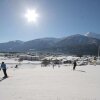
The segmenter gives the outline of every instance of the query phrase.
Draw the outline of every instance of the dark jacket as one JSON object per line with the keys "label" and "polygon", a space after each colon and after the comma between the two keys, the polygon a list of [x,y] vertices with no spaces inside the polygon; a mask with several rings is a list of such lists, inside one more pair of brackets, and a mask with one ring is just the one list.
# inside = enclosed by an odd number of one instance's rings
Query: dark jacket
{"label": "dark jacket", "polygon": [[1,69],[6,69],[6,64],[1,64]]}

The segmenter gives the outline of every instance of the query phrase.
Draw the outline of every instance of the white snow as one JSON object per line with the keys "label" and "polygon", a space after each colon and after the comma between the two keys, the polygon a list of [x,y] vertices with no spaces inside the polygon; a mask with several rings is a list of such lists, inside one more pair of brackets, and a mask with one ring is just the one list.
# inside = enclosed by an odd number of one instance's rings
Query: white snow
{"label": "white snow", "polygon": [[83,35],[86,36],[87,36],[91,33],[89,32],[88,32]]}
{"label": "white snow", "polygon": [[[60,69],[57,65],[53,70],[52,66],[44,67],[40,67],[42,66],[38,63],[39,64],[29,63],[22,63],[19,67],[18,69],[12,68],[9,67],[7,71],[9,76],[10,77],[0,82],[0,100],[100,100],[100,76],[99,78],[100,72],[100,66],[98,65],[94,66],[94,65],[81,66],[77,66],[75,71],[72,70],[72,66],[61,65]],[[0,77],[4,76],[3,75],[2,70],[0,73]],[[12,60],[12,64],[13,62],[15,60]],[[13,63],[12,66],[15,66]],[[3,60],[3,61],[7,62],[4,60]],[[0,61],[1,63],[1,59]],[[9,65],[8,63],[7,65]]]}

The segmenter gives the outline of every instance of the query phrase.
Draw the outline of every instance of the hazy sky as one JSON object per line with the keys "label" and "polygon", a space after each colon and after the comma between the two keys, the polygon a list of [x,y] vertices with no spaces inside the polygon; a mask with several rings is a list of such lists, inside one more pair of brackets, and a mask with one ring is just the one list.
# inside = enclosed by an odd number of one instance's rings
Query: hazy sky
{"label": "hazy sky", "polygon": [[[89,32],[93,32],[98,33],[100,34],[100,0],[0,0],[0,42],[4,42],[12,40],[21,40],[25,41],[34,39],[38,38],[47,37],[62,37],[67,36],[73,34]],[[36,10],[39,15],[39,17],[37,23],[31,23],[27,22],[27,20],[24,16],[26,12],[27,9],[36,9]]]}

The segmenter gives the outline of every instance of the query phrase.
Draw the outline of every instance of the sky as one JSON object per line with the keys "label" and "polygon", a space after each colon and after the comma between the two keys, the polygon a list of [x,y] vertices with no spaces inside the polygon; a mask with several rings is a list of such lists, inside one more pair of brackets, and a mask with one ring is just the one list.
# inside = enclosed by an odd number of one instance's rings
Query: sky
{"label": "sky", "polygon": [[[94,32],[100,34],[100,0],[0,0],[0,43],[15,40],[19,40],[26,41],[35,39],[39,38],[48,37],[57,37],[57,38],[69,36],[75,34],[81,34],[89,32]],[[39,14],[39,18],[38,18],[36,23],[29,23],[25,17],[25,12],[26,14],[27,9],[35,9],[38,14]]]}

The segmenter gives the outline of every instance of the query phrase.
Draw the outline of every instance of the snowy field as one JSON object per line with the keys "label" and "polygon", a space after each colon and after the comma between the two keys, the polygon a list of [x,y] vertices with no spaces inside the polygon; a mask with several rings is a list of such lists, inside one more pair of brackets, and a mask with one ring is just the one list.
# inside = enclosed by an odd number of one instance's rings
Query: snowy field
{"label": "snowy field", "polygon": [[[32,63],[34,64],[27,62],[29,63],[22,63],[19,67],[18,69],[12,68],[9,67],[7,71],[9,76],[10,77],[0,82],[0,100],[100,100],[100,76],[99,78],[100,72],[100,67],[99,65],[95,66],[93,65],[81,66],[77,66],[76,71],[74,71],[72,70],[72,66],[69,66],[61,65],[60,69],[57,65],[53,70],[52,66],[46,67],[41,67],[41,65],[39,64],[35,64],[38,62]],[[1,70],[0,75],[0,77],[3,77],[3,74]],[[15,66],[14,62],[12,65],[7,64],[9,65],[7,66]],[[9,60],[5,61],[6,62]],[[10,61],[12,62],[14,61]]]}

